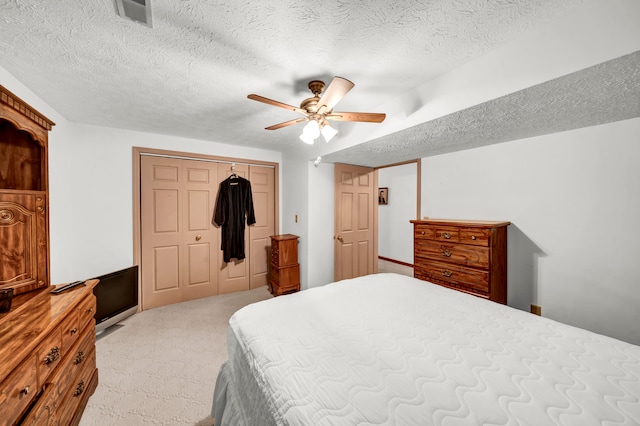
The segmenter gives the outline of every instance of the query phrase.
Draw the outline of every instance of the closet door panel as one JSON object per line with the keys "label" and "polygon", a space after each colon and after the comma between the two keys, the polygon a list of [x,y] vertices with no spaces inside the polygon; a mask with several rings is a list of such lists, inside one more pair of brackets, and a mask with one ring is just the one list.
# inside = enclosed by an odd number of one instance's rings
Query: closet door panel
{"label": "closet door panel", "polygon": [[142,285],[141,297],[142,309],[148,309],[182,301],[181,282],[182,242],[181,227],[182,213],[180,207],[182,201],[180,161],[175,159],[143,156],[141,160],[141,185],[144,189],[141,194],[141,229],[142,251],[141,255]]}
{"label": "closet door panel", "polygon": [[256,223],[249,228],[250,252],[250,288],[256,288],[268,284],[268,268],[270,256],[271,243],[270,236],[275,234],[275,169],[271,167],[252,165],[249,168],[249,179],[251,183]]}
{"label": "closet door panel", "polygon": [[185,273],[183,293],[184,301],[218,294],[217,259],[213,252],[218,244],[217,229],[211,224],[217,191],[217,163],[191,160],[182,160],[184,201],[183,236],[184,255],[183,266]]}

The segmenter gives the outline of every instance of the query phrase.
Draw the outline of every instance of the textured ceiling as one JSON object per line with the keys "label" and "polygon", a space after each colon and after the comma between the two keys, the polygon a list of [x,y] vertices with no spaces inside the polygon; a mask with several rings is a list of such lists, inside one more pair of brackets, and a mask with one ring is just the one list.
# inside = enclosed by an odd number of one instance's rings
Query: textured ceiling
{"label": "textured ceiling", "polygon": [[[531,30],[585,2],[581,0],[447,0],[331,1],[270,0],[254,1],[149,0],[153,14],[153,29],[116,16],[113,0],[0,0],[0,65],[70,121],[284,151],[299,144],[300,125],[276,131],[262,130],[267,126],[297,117],[295,113],[248,100],[245,95],[254,93],[294,105],[310,95],[305,84],[316,77],[328,81],[335,74],[352,80],[356,86],[340,103],[335,110],[383,112],[375,108],[452,69],[512,41]],[[582,100],[566,94],[540,103],[531,97],[554,95],[555,88],[536,87],[445,117],[327,157],[339,162],[371,155],[370,164],[379,164],[381,153],[389,159],[400,150],[410,153],[412,158],[448,151],[456,134],[455,150],[500,141],[515,131],[506,129],[505,121],[521,120],[520,138],[532,135],[537,122],[525,119],[532,110],[554,119],[557,110]],[[566,83],[580,85],[599,75],[597,69],[567,77]],[[521,108],[520,116],[512,117],[514,107]],[[637,76],[630,81],[637,91]],[[605,71],[618,65],[604,64]],[[430,134],[426,141],[420,135]]]}
{"label": "textured ceiling", "polygon": [[418,158],[482,146],[633,118],[640,117],[640,51],[501,97],[380,138],[327,155],[322,160],[326,162],[339,162],[374,167],[397,163]]}

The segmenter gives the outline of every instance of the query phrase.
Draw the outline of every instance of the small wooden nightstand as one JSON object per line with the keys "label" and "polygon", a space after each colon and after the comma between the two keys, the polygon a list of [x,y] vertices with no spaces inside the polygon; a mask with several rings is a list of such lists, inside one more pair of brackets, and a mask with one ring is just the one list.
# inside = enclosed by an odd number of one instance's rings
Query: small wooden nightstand
{"label": "small wooden nightstand", "polygon": [[298,262],[298,236],[290,234],[271,235],[271,268],[269,280],[269,291],[275,296],[300,291],[300,270]]}

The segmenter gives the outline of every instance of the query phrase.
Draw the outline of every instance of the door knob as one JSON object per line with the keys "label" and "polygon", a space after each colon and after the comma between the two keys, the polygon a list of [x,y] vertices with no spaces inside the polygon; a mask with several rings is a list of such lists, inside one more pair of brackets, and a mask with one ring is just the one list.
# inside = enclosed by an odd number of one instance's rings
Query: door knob
{"label": "door knob", "polygon": [[197,235],[195,238],[196,241],[200,241],[202,237],[200,236],[202,235]]}
{"label": "door knob", "polygon": [[337,235],[336,238],[338,241],[343,242],[344,242],[343,239],[344,238],[340,235]]}

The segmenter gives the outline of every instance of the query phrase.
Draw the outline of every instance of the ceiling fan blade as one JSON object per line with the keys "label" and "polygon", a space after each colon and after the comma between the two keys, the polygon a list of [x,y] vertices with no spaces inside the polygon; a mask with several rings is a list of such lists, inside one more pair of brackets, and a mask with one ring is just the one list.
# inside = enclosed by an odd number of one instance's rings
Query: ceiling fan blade
{"label": "ceiling fan blade", "polygon": [[387,115],[383,113],[375,113],[353,112],[334,112],[325,116],[327,119],[337,121],[345,121],[368,122],[372,122],[379,123],[383,122]]}
{"label": "ceiling fan blade", "polygon": [[280,102],[267,98],[255,94],[251,94],[246,97],[249,99],[264,103],[270,105],[278,107],[308,115],[306,111],[300,108]]}
{"label": "ceiling fan blade", "polygon": [[292,120],[291,120],[281,123],[267,127],[266,130],[276,130],[285,127],[293,125],[299,122],[305,121],[308,119],[304,118],[300,118]]}
{"label": "ceiling fan blade", "polygon": [[330,112],[339,101],[354,87],[354,83],[341,77],[335,76],[318,101],[318,113],[322,114],[326,112]]}

